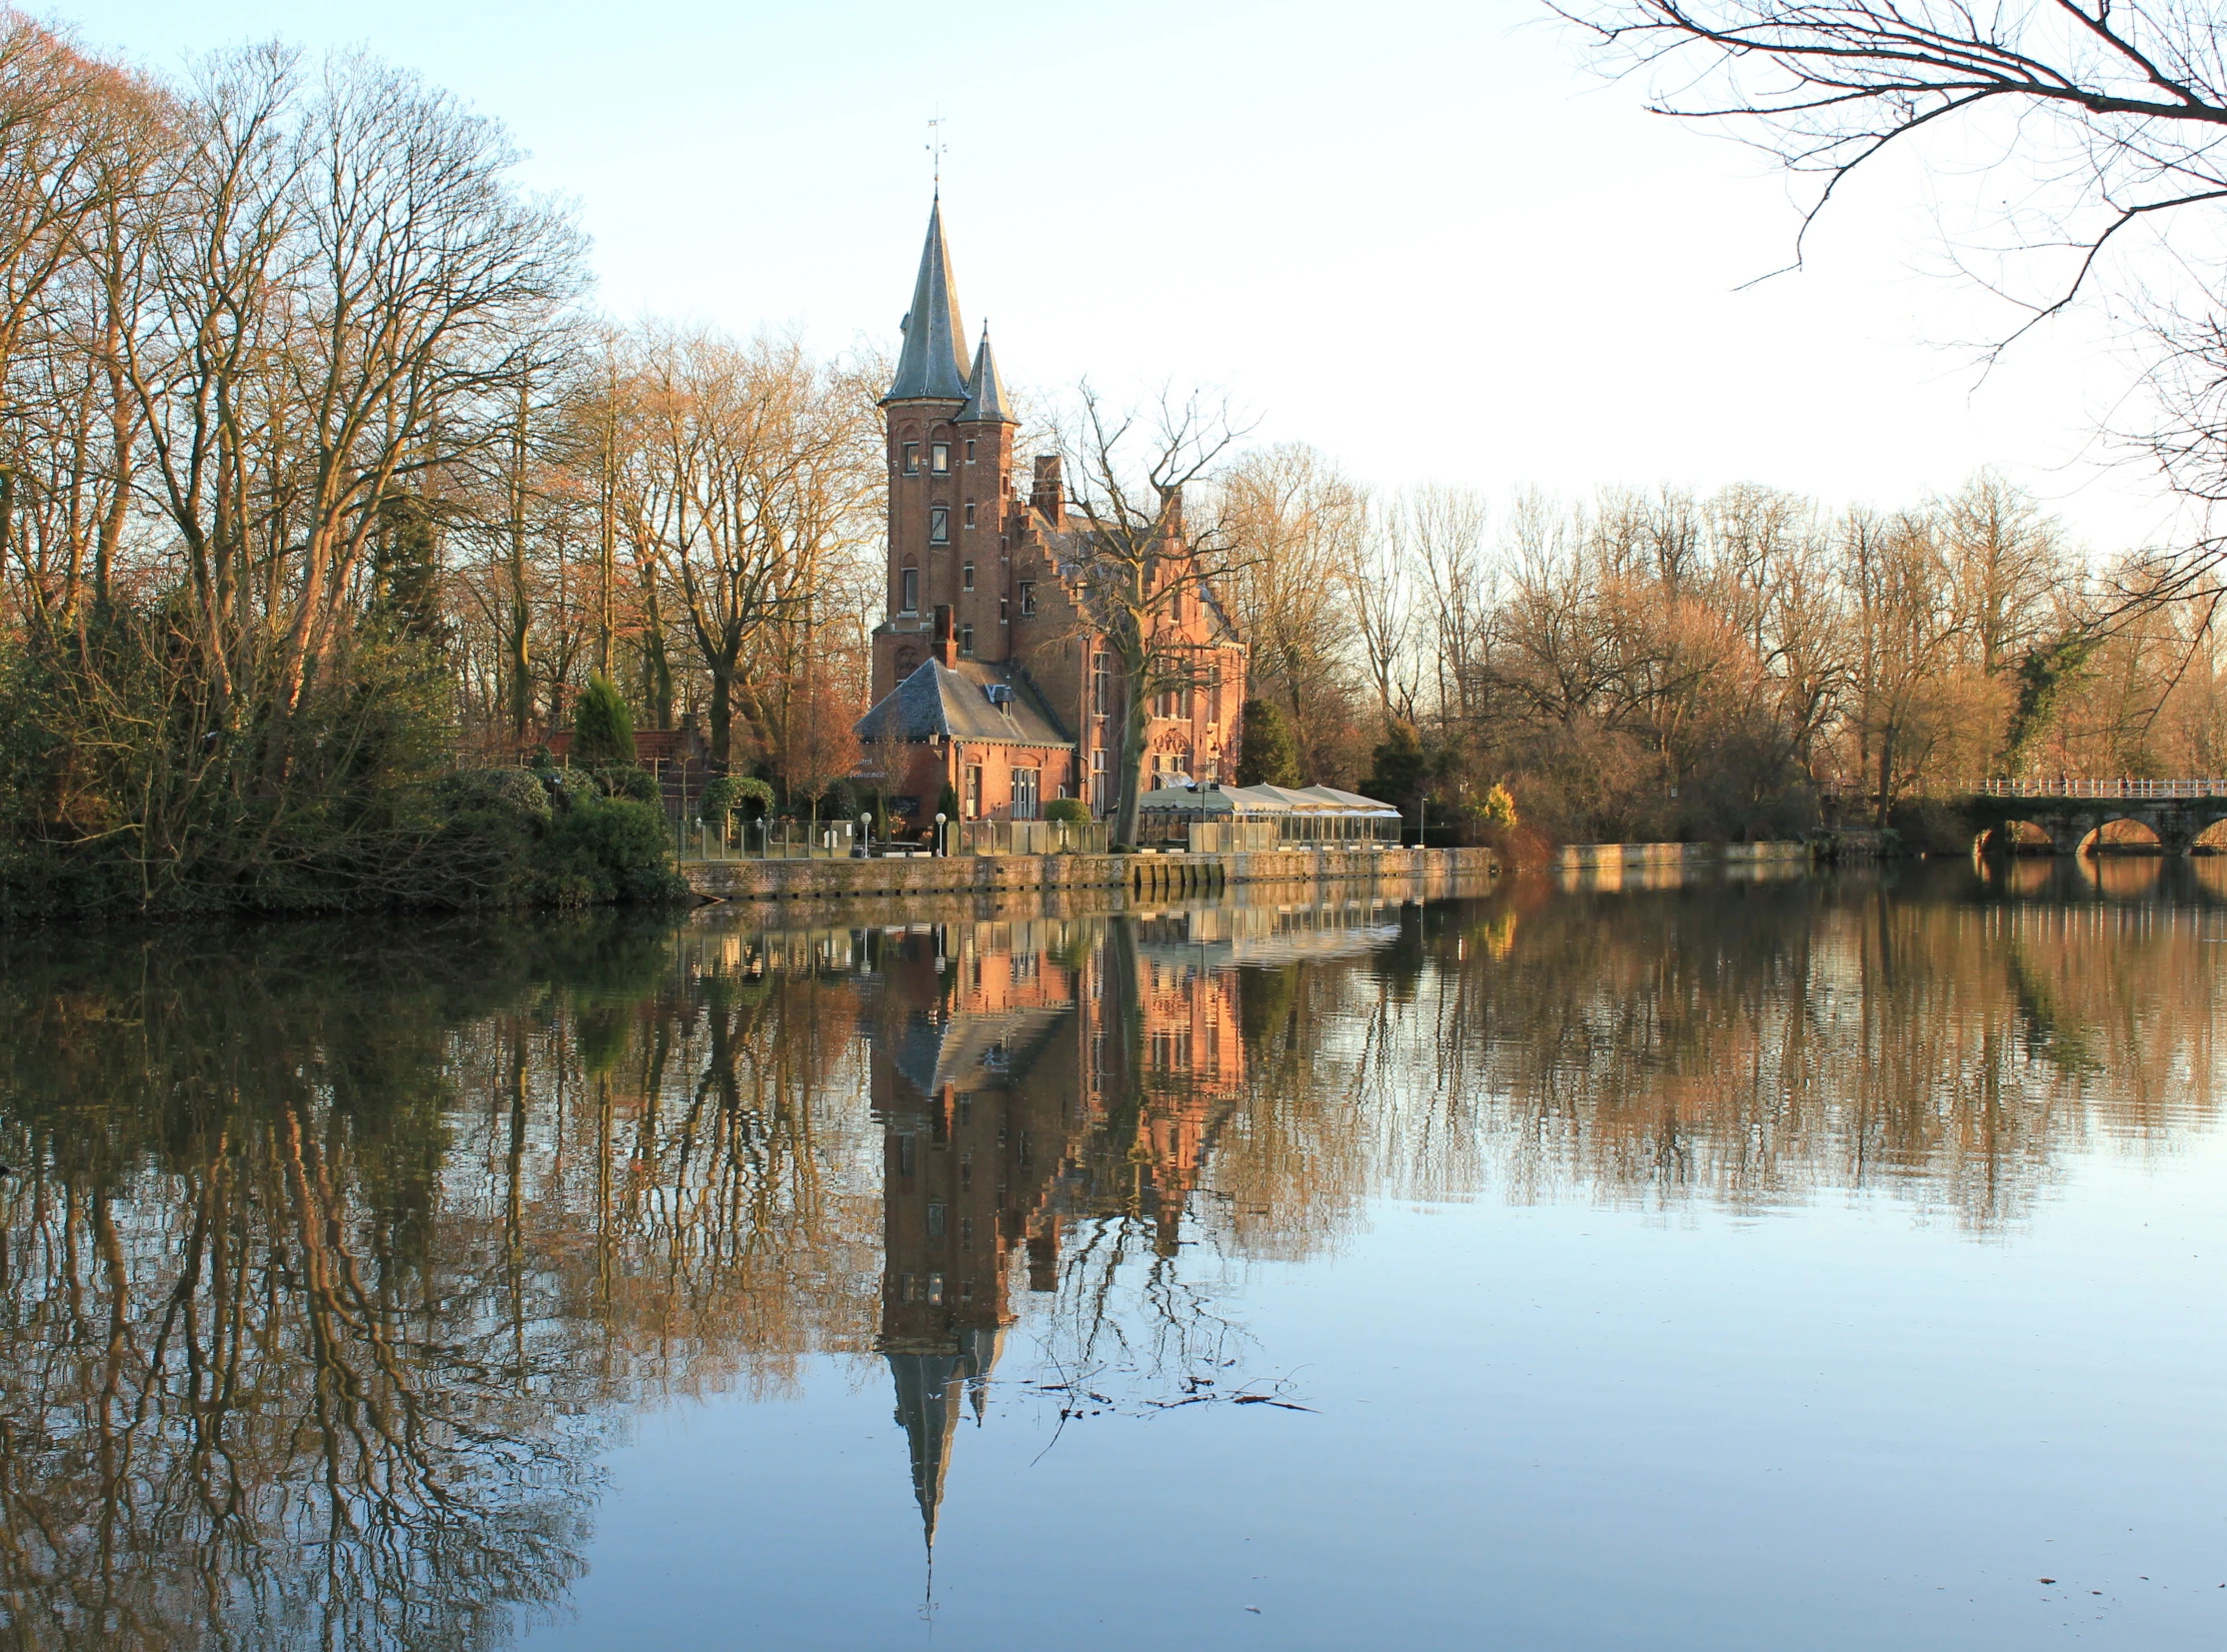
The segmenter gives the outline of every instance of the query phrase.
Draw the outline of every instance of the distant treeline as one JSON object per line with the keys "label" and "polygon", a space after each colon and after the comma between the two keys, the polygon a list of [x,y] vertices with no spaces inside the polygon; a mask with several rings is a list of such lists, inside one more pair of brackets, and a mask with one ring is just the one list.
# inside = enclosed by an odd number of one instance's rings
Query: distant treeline
{"label": "distant treeline", "polygon": [[1497,514],[1478,495],[1434,487],[1375,498],[1306,447],[1250,454],[1224,481],[1228,532],[1247,550],[1235,602],[1251,652],[1252,696],[1280,710],[1291,772],[1312,781],[1361,786],[1456,829],[1480,819],[1489,787],[1505,782],[1527,824],[1569,840],[1770,835],[1805,829],[1832,796],[1854,817],[1926,830],[1927,801],[1988,775],[2216,776],[2227,771],[2227,655],[2214,625],[2218,586],[2170,587],[2138,556],[2092,565],[2030,498],[1991,473],[1902,510],[1842,509],[1756,485],[1709,495],[1611,490],[1574,504],[1523,493]]}

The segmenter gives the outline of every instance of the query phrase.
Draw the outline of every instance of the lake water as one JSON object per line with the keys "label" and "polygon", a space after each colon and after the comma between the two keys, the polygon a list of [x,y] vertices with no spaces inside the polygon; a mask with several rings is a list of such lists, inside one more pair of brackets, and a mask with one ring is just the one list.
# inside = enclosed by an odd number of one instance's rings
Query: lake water
{"label": "lake water", "polygon": [[0,936],[0,1604],[9,1648],[490,1647],[1878,1648],[2191,1647],[2227,1642],[2227,864],[1934,866],[1608,890],[1531,882],[1423,906],[1347,891],[1130,913],[725,908],[684,920],[378,922]]}

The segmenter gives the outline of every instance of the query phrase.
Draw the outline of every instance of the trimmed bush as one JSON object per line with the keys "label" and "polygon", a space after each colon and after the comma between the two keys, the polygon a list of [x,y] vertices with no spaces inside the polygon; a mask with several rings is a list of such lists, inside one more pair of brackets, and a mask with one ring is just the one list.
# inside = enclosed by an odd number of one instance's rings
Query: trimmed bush
{"label": "trimmed bush", "polygon": [[1087,824],[1091,818],[1089,808],[1082,800],[1073,798],[1057,798],[1045,804],[1043,814],[1047,822],[1074,824]]}
{"label": "trimmed bush", "polygon": [[739,811],[748,819],[770,814],[775,799],[769,783],[751,777],[717,776],[707,784],[698,802],[698,819],[716,824]]}

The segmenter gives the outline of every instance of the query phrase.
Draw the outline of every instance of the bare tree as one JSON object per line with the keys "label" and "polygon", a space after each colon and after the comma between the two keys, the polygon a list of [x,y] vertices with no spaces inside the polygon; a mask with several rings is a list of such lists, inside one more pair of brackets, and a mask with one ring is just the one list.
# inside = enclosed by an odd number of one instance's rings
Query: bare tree
{"label": "bare tree", "polygon": [[1185,520],[1185,490],[1205,481],[1242,435],[1227,406],[1196,393],[1180,398],[1163,392],[1148,413],[1112,410],[1086,382],[1064,444],[1076,490],[1070,509],[1083,520],[1073,573],[1089,615],[1124,684],[1122,738],[1114,837],[1119,842],[1135,842],[1150,699],[1163,693],[1189,691],[1205,682],[1211,670],[1181,628],[1194,614],[1219,615],[1217,590],[1235,582],[1249,566],[1247,555],[1232,544],[1222,522]]}

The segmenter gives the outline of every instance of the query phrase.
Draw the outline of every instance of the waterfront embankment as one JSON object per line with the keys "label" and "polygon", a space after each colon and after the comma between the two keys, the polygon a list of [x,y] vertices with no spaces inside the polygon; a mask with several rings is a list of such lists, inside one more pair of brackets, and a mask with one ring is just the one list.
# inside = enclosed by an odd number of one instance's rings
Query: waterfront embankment
{"label": "waterfront embankment", "polygon": [[1475,888],[1500,873],[1499,856],[1489,847],[1368,850],[1311,847],[1247,853],[1142,855],[1077,854],[809,859],[719,859],[683,862],[680,869],[695,893],[720,900],[997,893],[1062,888],[1124,888],[1137,896],[1207,894],[1234,884],[1399,881],[1424,898]]}
{"label": "waterfront embankment", "polygon": [[1566,844],[1552,851],[1547,867],[1565,887],[1610,888],[1624,886],[1651,886],[1678,882],[1693,874],[1714,871],[1736,877],[1787,875],[1805,868],[1812,860],[1812,846],[1803,840],[1768,840],[1744,842],[1625,842]]}

